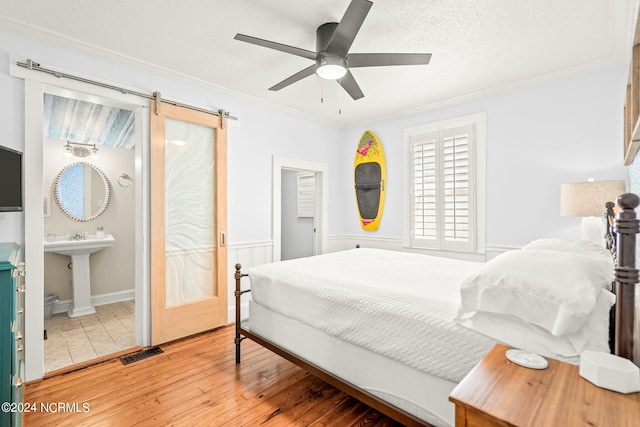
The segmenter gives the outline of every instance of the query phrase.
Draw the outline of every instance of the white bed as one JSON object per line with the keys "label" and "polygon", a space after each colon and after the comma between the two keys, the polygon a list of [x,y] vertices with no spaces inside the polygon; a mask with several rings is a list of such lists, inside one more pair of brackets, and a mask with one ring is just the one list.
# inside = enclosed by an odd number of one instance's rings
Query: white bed
{"label": "white bed", "polygon": [[479,263],[384,250],[361,248],[259,266],[249,271],[253,300],[264,307],[313,327],[327,334],[383,355],[417,369],[453,382],[459,382],[476,363],[490,351],[496,342],[454,323],[460,300],[460,283],[483,265]]}
{"label": "white bed", "polygon": [[[357,390],[373,396],[391,409],[390,415],[407,424],[454,425],[454,406],[447,400],[451,390],[498,341],[504,343],[542,353],[550,357],[570,359],[584,349],[602,349],[608,346],[608,314],[612,301],[605,288],[611,281],[612,262],[603,248],[595,254],[572,254],[575,248],[563,244],[544,242],[527,250],[515,251],[514,256],[503,256],[505,262],[477,263],[408,253],[362,248],[254,267],[249,272],[251,283],[250,321],[240,325],[239,308],[236,313],[236,362],[240,360],[240,334],[251,338],[281,354],[309,364]],[[575,282],[576,291],[558,297],[571,299],[567,313],[565,301],[545,301],[541,316],[546,319],[546,308],[558,315],[556,336],[526,315],[540,316],[540,295],[536,295],[534,312],[526,308],[530,289],[538,287],[536,283],[515,290],[504,288],[503,277],[495,278],[492,264],[508,270],[507,285],[513,282],[520,287],[519,273],[557,285],[540,267],[517,258],[531,258],[575,266],[576,272],[562,278],[565,288]],[[489,313],[465,305],[465,296],[475,304],[487,304],[484,294],[500,300],[507,312]],[[487,277],[501,285],[487,292],[483,282]],[[239,291],[240,271],[237,265],[236,298],[246,291]],[[523,300],[524,307],[514,306],[514,295]],[[517,318],[518,311],[523,311],[526,321]],[[542,290],[554,294],[557,286]],[[561,347],[564,354],[554,353]],[[488,337],[495,330],[499,335]],[[580,284],[598,282],[593,286]]]}
{"label": "white bed", "polygon": [[[459,301],[459,286],[463,279],[479,268],[482,264],[405,253],[362,248],[307,258],[264,265],[250,270],[252,297],[250,313],[252,331],[318,366],[436,426],[453,425],[454,410],[447,397],[454,386],[497,342],[454,323]],[[390,271],[388,265],[395,265],[400,270]]]}
{"label": "white bed", "polygon": [[439,378],[359,346],[331,336],[308,325],[265,308],[250,300],[251,331],[319,367],[415,416],[435,426],[452,426],[454,422],[454,407],[448,400],[448,396],[457,383]]}

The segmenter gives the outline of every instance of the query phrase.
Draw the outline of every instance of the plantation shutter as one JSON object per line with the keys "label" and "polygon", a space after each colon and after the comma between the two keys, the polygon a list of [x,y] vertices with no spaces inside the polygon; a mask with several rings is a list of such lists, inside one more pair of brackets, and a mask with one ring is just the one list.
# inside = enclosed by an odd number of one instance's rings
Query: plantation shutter
{"label": "plantation shutter", "polygon": [[314,217],[316,204],[315,201],[316,197],[315,186],[315,174],[305,174],[303,175],[297,175],[297,217]]}
{"label": "plantation shutter", "polygon": [[473,182],[472,158],[470,154],[472,150],[473,126],[463,126],[441,132],[443,148],[442,165],[442,185],[443,197],[442,214],[443,240],[441,245],[442,249],[457,250],[471,250],[475,248],[472,240],[473,222],[474,214],[472,210]]}
{"label": "plantation shutter", "polygon": [[412,192],[413,198],[412,221],[412,247],[438,247],[439,234],[437,224],[438,213],[437,206],[438,202],[437,185],[438,178],[437,165],[437,152],[438,132],[411,136],[411,146],[413,162],[413,169]]}
{"label": "plantation shutter", "polygon": [[475,249],[475,225],[473,220],[475,216],[473,151],[474,127],[470,125],[410,137],[413,162],[413,172],[412,191],[413,199],[412,222],[412,244],[415,247],[434,248],[459,251],[471,251]]}

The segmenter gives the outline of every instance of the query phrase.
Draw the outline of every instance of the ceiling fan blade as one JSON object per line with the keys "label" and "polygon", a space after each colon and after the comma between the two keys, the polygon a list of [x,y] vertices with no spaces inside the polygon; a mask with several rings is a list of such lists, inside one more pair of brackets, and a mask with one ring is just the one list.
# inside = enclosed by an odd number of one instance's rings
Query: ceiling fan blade
{"label": "ceiling fan blade", "polygon": [[432,55],[419,53],[415,54],[407,53],[356,53],[354,54],[349,54],[346,58],[349,68],[361,67],[380,66],[413,65],[424,65],[429,64]]}
{"label": "ceiling fan blade", "polygon": [[273,91],[277,91],[302,79],[314,74],[316,67],[316,63],[306,68],[291,76],[270,88],[268,89]]}
{"label": "ceiling fan blade", "polygon": [[337,81],[351,97],[355,100],[362,98],[364,95],[351,72],[348,70],[344,77],[343,77]]}
{"label": "ceiling fan blade", "polygon": [[352,0],[347,9],[342,19],[339,23],[325,49],[327,53],[335,54],[345,58],[356,36],[368,13],[373,3],[367,0]]}
{"label": "ceiling fan blade", "polygon": [[238,33],[234,38],[234,39],[245,42],[269,48],[283,52],[306,58],[313,60],[317,60],[317,53],[307,50],[270,41]]}

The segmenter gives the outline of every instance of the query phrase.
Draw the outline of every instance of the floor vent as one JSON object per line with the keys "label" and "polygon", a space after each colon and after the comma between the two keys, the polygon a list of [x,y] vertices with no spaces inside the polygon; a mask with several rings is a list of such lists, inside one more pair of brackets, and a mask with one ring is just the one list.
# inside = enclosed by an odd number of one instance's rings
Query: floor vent
{"label": "floor vent", "polygon": [[156,355],[163,353],[162,349],[159,347],[151,347],[151,348],[129,355],[121,357],[120,360],[124,366],[125,365]]}

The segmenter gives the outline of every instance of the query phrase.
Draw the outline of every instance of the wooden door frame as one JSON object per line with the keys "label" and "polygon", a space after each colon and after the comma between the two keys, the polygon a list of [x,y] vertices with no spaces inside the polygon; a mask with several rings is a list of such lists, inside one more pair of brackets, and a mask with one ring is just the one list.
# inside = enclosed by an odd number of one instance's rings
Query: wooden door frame
{"label": "wooden door frame", "polygon": [[[43,157],[42,146],[43,124],[43,93],[70,94],[90,94],[101,99],[122,103],[123,107],[134,111],[136,125],[135,184],[135,254],[136,258],[135,281],[135,328],[136,344],[144,346],[150,344],[149,289],[149,249],[144,226],[148,221],[148,175],[144,173],[148,164],[148,100],[129,93],[122,94],[109,89],[77,81],[61,79],[49,74],[36,73],[20,67],[12,60],[10,66],[10,75],[24,80],[25,126],[24,165],[25,185],[24,184],[25,210],[24,221],[30,225],[25,227],[24,244],[24,258],[29,267],[29,284],[25,296],[25,308],[29,315],[25,320],[25,346],[29,348],[25,355],[25,380],[30,381],[41,379],[44,375],[44,343],[43,339],[44,319],[43,305],[44,291],[43,237],[44,233],[43,210],[43,200],[46,190],[43,181]],[[116,83],[103,79],[95,79],[109,85]]]}

